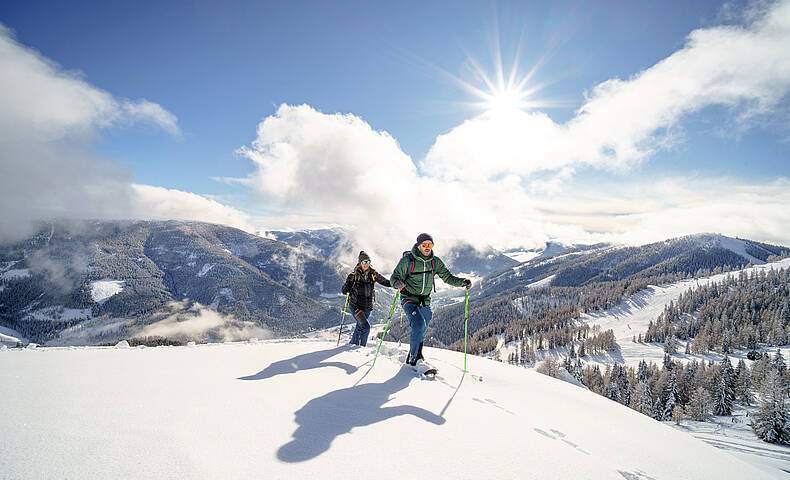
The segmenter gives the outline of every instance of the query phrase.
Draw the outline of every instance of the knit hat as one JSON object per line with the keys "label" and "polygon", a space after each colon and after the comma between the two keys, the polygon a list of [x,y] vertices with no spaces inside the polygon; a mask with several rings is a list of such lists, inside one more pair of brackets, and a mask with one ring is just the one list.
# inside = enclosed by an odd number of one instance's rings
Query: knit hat
{"label": "knit hat", "polygon": [[433,239],[431,235],[426,233],[422,233],[418,235],[417,239],[417,243],[420,244],[426,241],[431,241],[429,242],[433,243]]}
{"label": "knit hat", "polygon": [[366,252],[362,251],[360,251],[358,258],[358,262],[360,262],[360,263],[364,260],[366,260],[370,261],[370,257],[369,256]]}

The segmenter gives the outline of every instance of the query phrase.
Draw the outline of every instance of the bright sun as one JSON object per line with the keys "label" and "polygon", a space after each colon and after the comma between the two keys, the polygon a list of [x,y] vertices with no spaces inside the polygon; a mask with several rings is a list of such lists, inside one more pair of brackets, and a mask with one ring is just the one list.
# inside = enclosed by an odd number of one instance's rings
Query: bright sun
{"label": "bright sun", "polygon": [[525,93],[511,87],[501,90],[492,92],[485,101],[485,107],[487,111],[494,113],[504,113],[522,109],[528,106],[524,101]]}
{"label": "bright sun", "polygon": [[487,115],[505,116],[509,117],[514,113],[543,108],[551,108],[561,104],[535,97],[542,89],[551,83],[537,84],[532,83],[534,75],[545,60],[545,55],[525,73],[520,72],[519,61],[519,52],[517,51],[509,72],[505,71],[497,41],[497,47],[493,57],[494,71],[490,73],[485,70],[478,61],[468,56],[463,68],[468,68],[465,80],[433,65],[432,66],[472,96],[477,97],[477,101],[464,103],[477,109],[483,110]]}

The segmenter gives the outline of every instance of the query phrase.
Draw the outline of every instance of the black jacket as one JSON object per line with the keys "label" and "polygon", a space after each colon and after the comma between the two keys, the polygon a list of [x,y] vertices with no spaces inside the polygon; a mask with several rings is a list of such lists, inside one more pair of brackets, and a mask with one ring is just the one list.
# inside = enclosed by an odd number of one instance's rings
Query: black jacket
{"label": "black jacket", "polygon": [[358,309],[367,312],[372,311],[375,297],[374,287],[377,282],[387,287],[391,286],[390,281],[385,277],[377,272],[371,267],[365,275],[360,266],[357,266],[353,272],[349,274],[341,290],[343,294],[349,294],[349,305],[353,309]]}

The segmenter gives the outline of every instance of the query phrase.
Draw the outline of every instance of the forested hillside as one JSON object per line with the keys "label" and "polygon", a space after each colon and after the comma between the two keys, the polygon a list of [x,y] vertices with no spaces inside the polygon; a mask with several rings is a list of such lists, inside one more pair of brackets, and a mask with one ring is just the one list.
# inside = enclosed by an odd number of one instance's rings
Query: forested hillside
{"label": "forested hillside", "polygon": [[[528,347],[539,350],[565,346],[575,340],[586,340],[590,332],[588,327],[574,320],[583,313],[609,308],[651,284],[655,285],[740,268],[752,263],[762,263],[790,254],[789,248],[706,234],[678,238],[639,247],[616,247],[601,245],[574,249],[546,258],[538,258],[489,275],[472,290],[469,309],[469,331],[471,335],[470,351],[485,353],[492,351],[496,345],[498,335],[504,335],[506,341],[526,339]],[[455,349],[463,348],[464,308],[462,302],[440,309],[434,316],[428,338],[433,345],[447,345]]]}
{"label": "forested hillside", "polygon": [[676,303],[670,303],[665,310],[639,339],[648,342],[663,342],[668,351],[673,352],[677,347],[677,340],[689,340],[687,344],[691,353],[704,353],[714,351],[726,354],[736,349],[756,350],[758,343],[773,346],[785,345],[790,337],[790,271],[786,269],[754,272],[750,275],[744,272],[734,275],[728,275],[722,282],[698,287],[683,294]]}
{"label": "forested hillside", "polygon": [[61,332],[91,325],[92,333],[85,338],[97,342],[132,336],[152,323],[168,319],[182,327],[189,319],[204,318],[208,309],[215,313],[205,329],[182,328],[185,336],[198,338],[224,338],[218,331],[230,326],[241,330],[257,327],[275,334],[289,334],[330,325],[337,320],[337,310],[330,308],[343,281],[338,266],[319,255],[228,227],[195,222],[65,222],[43,226],[40,234],[29,240],[0,248],[0,324],[15,329],[37,343],[57,339]]}

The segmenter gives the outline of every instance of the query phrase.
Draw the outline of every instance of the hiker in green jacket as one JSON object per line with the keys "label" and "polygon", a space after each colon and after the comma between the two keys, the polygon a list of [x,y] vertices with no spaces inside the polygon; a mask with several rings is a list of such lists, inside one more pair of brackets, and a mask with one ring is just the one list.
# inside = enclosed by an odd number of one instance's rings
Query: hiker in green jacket
{"label": "hiker in green jacket", "polygon": [[432,312],[430,308],[430,294],[434,286],[434,275],[438,275],[444,282],[450,285],[469,289],[471,285],[471,280],[454,276],[447,268],[442,260],[433,254],[434,243],[431,235],[421,232],[410,252],[405,253],[395,268],[390,280],[392,287],[400,290],[401,304],[408,318],[411,329],[409,354],[406,359],[406,363],[415,366],[418,360],[423,360],[422,349],[426,331],[432,317]]}

